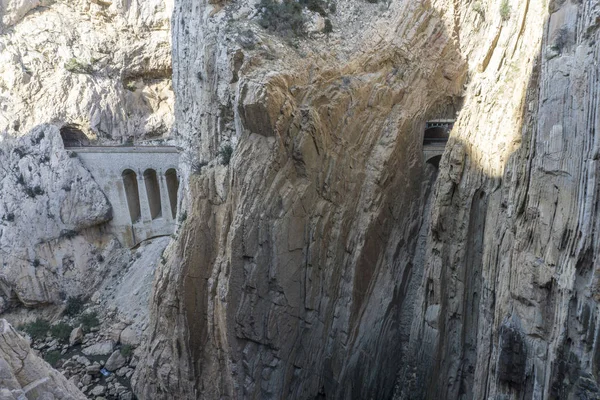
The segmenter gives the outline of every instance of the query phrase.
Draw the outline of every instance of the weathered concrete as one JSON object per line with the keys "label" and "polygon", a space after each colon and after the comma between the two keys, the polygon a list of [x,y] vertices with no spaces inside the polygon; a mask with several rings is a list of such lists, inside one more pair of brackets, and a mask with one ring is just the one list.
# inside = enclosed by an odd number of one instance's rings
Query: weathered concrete
{"label": "weathered concrete", "polygon": [[[176,204],[172,205],[171,201],[176,200],[177,196],[169,196],[169,190],[166,178],[167,170],[177,170],[179,159],[179,153],[176,147],[168,146],[138,147],[106,147],[85,147],[69,148],[77,155],[106,195],[113,208],[113,218],[108,224],[109,231],[117,236],[125,246],[133,246],[148,238],[165,235],[169,235],[174,232],[176,219],[173,211],[177,208]],[[139,217],[132,215],[128,202],[127,189],[122,175],[127,170],[134,171],[137,182],[137,188],[128,188],[138,194],[138,199],[129,199],[129,203],[139,200]],[[158,183],[158,190],[149,177],[143,178],[151,170],[155,170]],[[159,208],[153,212],[151,204]]]}

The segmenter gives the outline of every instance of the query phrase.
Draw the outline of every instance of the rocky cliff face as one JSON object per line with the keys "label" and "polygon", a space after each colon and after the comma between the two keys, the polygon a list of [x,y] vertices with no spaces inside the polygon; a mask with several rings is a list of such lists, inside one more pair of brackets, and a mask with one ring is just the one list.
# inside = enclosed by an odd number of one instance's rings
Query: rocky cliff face
{"label": "rocky cliff face", "polygon": [[29,135],[2,143],[0,166],[0,187],[2,194],[0,201],[0,261],[2,268],[0,279],[0,311],[16,304],[31,306],[57,302],[69,295],[74,296],[92,288],[91,283],[105,273],[97,270],[99,256],[107,249],[117,247],[116,243],[110,244],[111,239],[94,233],[92,228],[112,218],[111,207],[103,193],[79,160],[64,150],[58,128],[46,124],[31,131]]}
{"label": "rocky cliff face", "polygon": [[[597,98],[599,4],[593,1],[571,2],[550,2],[548,14],[534,2],[524,2],[517,11],[524,36],[505,41],[501,64],[494,64],[492,56],[480,84],[475,81],[466,94],[474,100],[465,104],[454,132],[454,139],[444,158],[436,186],[423,280],[411,332],[410,365],[399,380],[399,398],[461,398],[596,398],[600,396],[598,385],[597,269],[596,208],[598,185],[596,174],[598,117]],[[490,67],[501,70],[496,84],[484,78]],[[545,16],[543,27],[531,14]],[[503,46],[502,32],[496,46]],[[502,64],[506,65],[506,75],[502,75]]]}
{"label": "rocky cliff face", "polygon": [[172,5],[168,0],[134,1],[98,1],[2,0],[0,6],[0,131],[21,136],[37,125],[45,123],[69,124],[77,127],[93,138],[120,140],[125,137],[160,137],[169,133],[172,122],[172,103],[169,22]]}
{"label": "rocky cliff face", "polygon": [[0,398],[8,400],[37,399],[49,399],[82,400],[86,398],[73,383],[69,381],[33,352],[28,342],[15,331],[3,318],[0,322]]}
{"label": "rocky cliff face", "polygon": [[62,139],[95,139],[101,144],[144,138],[167,137],[170,131],[173,114],[172,106],[170,40],[170,16],[173,5],[168,1],[90,1],[2,0],[0,5],[0,184],[2,191],[0,198],[0,313],[15,305],[36,306],[51,304],[82,293],[91,294],[101,281],[123,266],[123,252],[117,240],[103,232],[101,225],[112,218],[111,207],[99,187],[74,155],[64,150]]}
{"label": "rocky cliff face", "polygon": [[[154,284],[148,340],[137,351],[141,359],[132,382],[139,397],[149,399],[192,398],[450,398],[599,398],[597,238],[598,80],[599,6],[594,0],[514,1],[398,1],[382,4],[353,0],[338,3],[314,1],[301,7],[307,34],[297,37],[298,13],[287,27],[281,17],[297,11],[263,0],[258,10],[254,2],[175,0],[173,15],[173,85],[175,92],[173,132],[184,142],[181,227],[161,258]],[[0,0],[0,131],[16,136],[43,122],[72,125],[102,140],[163,136],[171,127],[169,39],[166,31],[170,4],[158,2]],[[3,156],[0,247],[3,266],[1,310],[17,300],[28,306],[58,301],[67,285],[97,282],[88,271],[111,271],[111,267],[94,268],[97,251],[118,254],[93,226],[108,218],[107,206],[86,173],[62,148],[57,128],[44,126],[18,142],[8,141]],[[422,157],[422,134],[426,119],[456,117],[457,121],[438,169]],[[80,177],[65,191],[66,179]]]}
{"label": "rocky cliff face", "polygon": [[[168,261],[156,277],[147,357],[137,372],[137,390],[142,397],[232,398],[563,398],[596,395],[597,313],[595,267],[596,127],[598,8],[594,1],[569,2],[391,2],[387,8],[355,1],[337,5],[331,36],[310,32],[308,37],[291,43],[257,27],[253,4],[177,1],[174,8],[174,84],[176,95],[176,130],[190,143],[190,158],[208,166],[193,169],[187,193],[188,218],[168,254]],[[429,197],[432,168],[424,164],[420,150],[424,120],[447,115],[460,108],[458,119],[440,166],[433,192]],[[235,149],[230,165],[222,166],[216,153],[231,143]]]}

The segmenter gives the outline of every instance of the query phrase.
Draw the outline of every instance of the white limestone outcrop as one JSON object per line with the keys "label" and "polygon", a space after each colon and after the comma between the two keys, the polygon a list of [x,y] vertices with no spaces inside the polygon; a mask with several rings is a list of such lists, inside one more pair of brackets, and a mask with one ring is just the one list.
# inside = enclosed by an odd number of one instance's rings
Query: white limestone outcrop
{"label": "white limestone outcrop", "polygon": [[120,140],[124,137],[161,137],[169,134],[173,118],[171,80],[170,33],[171,0],[99,1],[77,0],[1,0],[0,5],[0,110],[0,131],[20,136],[39,124],[47,123],[76,125],[92,138]]}
{"label": "white limestone outcrop", "polygon": [[0,312],[15,302],[30,305],[56,302],[68,295],[77,295],[94,282],[94,265],[99,262],[98,252],[109,247],[110,238],[83,237],[88,228],[104,223],[111,218],[111,206],[103,193],[77,158],[65,151],[58,129],[50,125],[43,125],[32,130],[27,136],[0,142],[0,188],[2,195],[0,199],[0,263],[3,267],[0,276]]}

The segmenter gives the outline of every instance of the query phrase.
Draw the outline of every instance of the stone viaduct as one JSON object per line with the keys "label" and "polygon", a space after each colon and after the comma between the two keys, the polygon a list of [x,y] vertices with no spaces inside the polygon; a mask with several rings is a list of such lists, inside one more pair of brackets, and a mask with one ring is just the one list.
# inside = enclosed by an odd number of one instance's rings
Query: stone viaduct
{"label": "stone viaduct", "polygon": [[158,236],[170,235],[175,231],[178,200],[179,179],[177,168],[179,161],[179,152],[176,147],[166,146],[104,146],[100,147],[65,147],[76,154],[106,195],[113,208],[113,217],[107,227],[110,233],[115,234],[125,246],[132,247],[147,239]]}

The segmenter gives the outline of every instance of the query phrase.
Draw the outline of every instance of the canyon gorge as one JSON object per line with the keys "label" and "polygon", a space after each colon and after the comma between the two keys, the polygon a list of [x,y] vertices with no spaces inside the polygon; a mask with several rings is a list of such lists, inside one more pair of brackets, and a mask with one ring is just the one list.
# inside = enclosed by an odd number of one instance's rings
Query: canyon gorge
{"label": "canyon gorge", "polygon": [[[600,399],[600,270],[598,233],[600,185],[600,3],[596,0],[239,0],[0,0],[0,399]],[[427,130],[448,128],[439,148],[429,147]]]}

